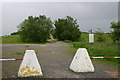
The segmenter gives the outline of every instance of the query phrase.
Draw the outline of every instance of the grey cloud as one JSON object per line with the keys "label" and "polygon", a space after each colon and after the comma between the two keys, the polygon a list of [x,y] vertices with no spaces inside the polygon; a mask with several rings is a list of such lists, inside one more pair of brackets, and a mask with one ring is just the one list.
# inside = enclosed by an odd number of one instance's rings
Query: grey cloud
{"label": "grey cloud", "polygon": [[2,9],[3,17],[2,22],[3,20],[3,35],[5,35],[15,31],[17,31],[17,30],[16,26],[20,24],[23,20],[29,16],[37,16],[41,14],[45,15],[53,20],[55,20],[59,18],[63,18],[67,16],[71,16],[76,19],[77,19],[78,24],[80,25],[80,29],[83,31],[88,31],[89,29],[93,29],[95,32],[97,28],[101,28],[104,32],[109,32],[110,30],[110,23],[113,21],[117,21],[118,17],[118,3],[116,2],[45,2],[47,3],[40,2],[36,3],[38,2],[32,3],[34,2],[28,3],[30,2],[25,3],[25,2],[23,3],[3,3]]}

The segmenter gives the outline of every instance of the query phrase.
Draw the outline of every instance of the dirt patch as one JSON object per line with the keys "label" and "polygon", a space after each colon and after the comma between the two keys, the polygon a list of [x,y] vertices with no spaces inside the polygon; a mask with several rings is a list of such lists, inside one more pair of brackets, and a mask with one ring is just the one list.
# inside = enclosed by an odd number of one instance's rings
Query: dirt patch
{"label": "dirt patch", "polygon": [[118,71],[105,71],[107,74],[114,78],[118,77]]}

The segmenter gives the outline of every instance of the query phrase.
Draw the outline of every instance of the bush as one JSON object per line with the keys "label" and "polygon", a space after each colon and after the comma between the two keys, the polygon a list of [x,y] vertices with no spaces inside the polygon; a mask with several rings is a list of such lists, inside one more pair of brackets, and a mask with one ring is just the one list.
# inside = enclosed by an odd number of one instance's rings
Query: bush
{"label": "bush", "polygon": [[81,35],[81,31],[78,29],[79,25],[78,25],[76,20],[75,20],[71,17],[67,16],[67,18],[65,19],[59,19],[55,21],[55,24],[56,36],[59,40],[68,40],[75,41],[79,41]]}
{"label": "bush", "polygon": [[104,42],[105,40],[104,35],[103,37],[104,34],[100,29],[99,27],[97,33],[96,31],[97,37],[97,41],[100,42]]}
{"label": "bush", "polygon": [[77,42],[78,43],[73,43],[73,46],[76,48],[87,48],[86,44],[85,43],[81,43]]}
{"label": "bush", "polygon": [[44,15],[41,16],[41,15],[38,17],[29,16],[28,19],[26,19],[18,26],[20,34],[22,40],[28,42],[44,42],[48,39],[49,35],[52,30],[53,26],[52,24],[53,24],[51,20],[49,19],[51,18],[48,18]]}
{"label": "bush", "polygon": [[120,22],[112,22],[111,25],[112,30],[113,28],[112,34],[112,38],[114,42],[116,42],[120,43]]}
{"label": "bush", "polygon": [[11,33],[11,35],[18,35],[20,33],[18,32],[15,32]]}

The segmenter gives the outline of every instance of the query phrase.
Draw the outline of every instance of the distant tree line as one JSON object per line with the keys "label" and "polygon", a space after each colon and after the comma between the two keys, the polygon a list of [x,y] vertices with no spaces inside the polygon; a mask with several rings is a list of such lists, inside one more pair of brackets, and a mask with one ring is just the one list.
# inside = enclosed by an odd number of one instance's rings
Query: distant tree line
{"label": "distant tree line", "polygon": [[[81,32],[79,28],[79,25],[77,24],[77,20],[72,18],[73,17],[68,16],[64,19],[60,19],[56,20],[53,22],[52,21],[49,17],[48,19],[45,15],[41,15],[38,17],[29,16],[27,20],[26,18],[18,27],[19,35],[20,35],[22,40],[28,42],[43,42],[47,40],[49,38],[50,34],[51,34],[59,40],[65,40],[78,41],[80,38]],[[16,33],[12,33],[12,35],[14,34]],[[54,28],[53,26],[54,23]]]}
{"label": "distant tree line", "polygon": [[[58,19],[53,22],[52,20],[44,15],[40,15],[37,17],[29,16],[28,18],[24,20],[21,24],[17,26],[18,28],[18,32],[15,32],[11,33],[11,35],[15,35],[19,34],[22,40],[28,42],[43,42],[47,40],[49,37],[51,33],[55,39],[56,37],[59,40],[64,40],[79,41],[79,40],[81,36],[80,26],[77,24],[77,20],[73,18],[70,16],[68,16],[65,18]],[[120,22],[112,22],[111,25],[112,33],[111,31],[113,41],[116,42],[120,42]],[[97,41],[100,42],[104,42],[105,40],[104,35],[103,37],[104,32],[101,31],[99,27],[97,32],[96,30],[97,37]],[[88,32],[92,33],[92,29]]]}

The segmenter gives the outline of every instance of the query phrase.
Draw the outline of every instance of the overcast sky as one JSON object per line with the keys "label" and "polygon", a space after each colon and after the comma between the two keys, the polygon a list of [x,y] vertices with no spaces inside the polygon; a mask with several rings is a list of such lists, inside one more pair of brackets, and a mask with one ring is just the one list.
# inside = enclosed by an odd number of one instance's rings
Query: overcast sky
{"label": "overcast sky", "polygon": [[17,2],[19,3],[13,2],[9,2],[7,3],[3,3],[2,6],[2,35],[6,35],[11,33],[17,31],[17,27],[16,26],[18,25],[25,19],[29,16],[34,16],[45,15],[53,20],[55,20],[59,18],[65,18],[67,16],[71,16],[76,19],[79,25],[82,32],[88,32],[88,30],[93,29],[91,30],[96,31],[98,27],[99,28],[104,32],[109,32],[110,30],[110,26],[112,21],[117,21],[118,19],[118,3],[116,2],[30,2],[22,2],[24,3]]}

